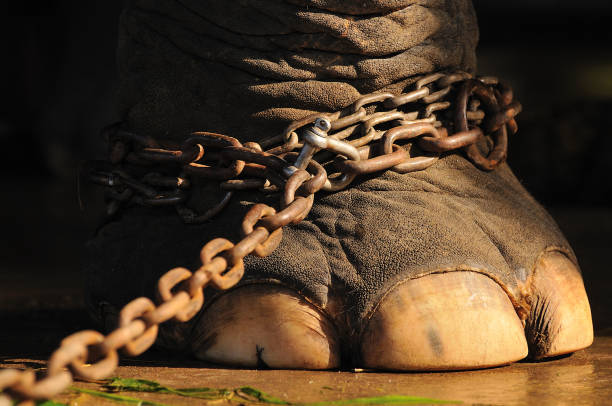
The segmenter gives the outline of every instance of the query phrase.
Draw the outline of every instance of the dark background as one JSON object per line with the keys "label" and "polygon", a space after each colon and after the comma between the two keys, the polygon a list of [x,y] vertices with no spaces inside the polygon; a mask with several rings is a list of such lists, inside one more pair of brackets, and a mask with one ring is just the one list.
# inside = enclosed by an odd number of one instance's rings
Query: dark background
{"label": "dark background", "polygon": [[[115,50],[117,26],[122,0],[88,2],[63,0],[43,3],[13,2],[0,6],[0,41],[2,52],[0,67],[0,238],[0,348],[19,339],[16,330],[39,337],[41,352],[57,343],[57,327],[72,331],[88,323],[82,308],[80,257],[81,245],[94,230],[101,201],[96,192],[86,189],[81,193],[87,210],[79,209],[76,175],[79,162],[104,155],[104,145],[98,134],[101,127],[118,119],[112,107],[116,81]],[[581,263],[593,311],[596,329],[602,334],[612,326],[611,270],[607,256],[612,238],[612,188],[611,184],[612,114],[612,7],[608,1],[507,1],[475,0],[480,26],[479,73],[497,75],[510,81],[525,109],[519,117],[519,133],[511,139],[509,161],[521,181],[550,210],[573,245]]]}

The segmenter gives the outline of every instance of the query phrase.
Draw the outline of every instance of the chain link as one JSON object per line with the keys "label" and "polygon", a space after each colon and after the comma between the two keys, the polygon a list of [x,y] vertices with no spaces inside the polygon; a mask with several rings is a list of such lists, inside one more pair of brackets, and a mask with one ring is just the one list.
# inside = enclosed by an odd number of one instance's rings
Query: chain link
{"label": "chain link", "polygon": [[[518,130],[514,118],[521,110],[510,88],[492,77],[474,79],[464,71],[428,75],[418,80],[412,89],[403,94],[375,93],[363,96],[341,111],[310,116],[290,124],[282,134],[262,141],[242,144],[235,138],[207,132],[195,132],[179,145],[161,141],[122,130],[118,123],[103,130],[110,144],[109,163],[97,163],[90,168],[90,180],[107,187],[110,214],[128,205],[173,206],[186,223],[204,222],[220,212],[228,204],[235,190],[256,189],[279,192],[281,211],[261,203],[251,207],[244,217],[241,227],[241,240],[235,244],[223,238],[212,239],[201,250],[201,267],[194,272],[184,268],[171,269],[160,278],[157,286],[158,306],[146,297],[139,297],[124,306],[119,315],[119,327],[106,336],[91,330],[82,331],[65,338],[50,358],[45,376],[37,380],[32,370],[0,370],[0,389],[15,399],[26,400],[51,398],[66,389],[75,377],[96,381],[110,376],[118,365],[118,350],[135,357],[154,345],[160,324],[170,319],[185,322],[193,318],[204,305],[204,289],[209,285],[221,290],[228,290],[239,282],[244,272],[244,258],[248,255],[267,256],[281,243],[283,226],[297,223],[308,215],[318,190],[335,191],[345,189],[359,175],[388,170],[405,173],[423,170],[434,164],[444,152],[460,150],[480,169],[492,170],[506,159],[508,133],[513,134]],[[220,202],[203,213],[197,213],[185,204],[196,179],[201,178],[218,183],[225,194]],[[476,145],[485,135],[491,138],[493,146],[486,157]],[[10,402],[8,397],[0,395],[0,406]]]}

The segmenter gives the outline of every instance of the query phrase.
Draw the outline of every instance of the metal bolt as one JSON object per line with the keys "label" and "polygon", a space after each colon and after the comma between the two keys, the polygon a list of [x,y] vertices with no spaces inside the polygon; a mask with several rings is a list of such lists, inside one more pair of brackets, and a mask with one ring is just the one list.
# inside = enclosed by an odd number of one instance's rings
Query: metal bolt
{"label": "metal bolt", "polygon": [[331,124],[329,120],[325,118],[317,118],[314,124],[314,128],[322,131],[326,134],[331,128]]}
{"label": "metal bolt", "polygon": [[304,144],[295,162],[295,167],[301,169],[305,169],[315,153],[320,149],[320,146],[315,145],[312,141],[316,140],[324,142],[324,138],[327,138],[327,133],[331,128],[331,124],[329,120],[325,118],[317,118],[313,124],[313,125],[305,129],[304,134]]}

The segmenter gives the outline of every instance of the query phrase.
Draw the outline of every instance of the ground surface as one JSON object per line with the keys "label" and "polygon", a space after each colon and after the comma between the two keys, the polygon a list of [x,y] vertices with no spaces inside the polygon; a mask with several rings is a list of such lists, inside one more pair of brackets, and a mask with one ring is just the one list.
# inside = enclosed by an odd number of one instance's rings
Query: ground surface
{"label": "ground surface", "polygon": [[[510,366],[478,371],[443,373],[312,372],[304,371],[252,370],[236,370],[205,367],[192,361],[167,357],[162,354],[154,354],[142,359],[125,359],[116,374],[121,377],[154,380],[164,385],[176,388],[195,387],[235,388],[242,386],[251,386],[285,401],[296,403],[342,400],[359,397],[375,397],[385,395],[406,395],[458,401],[469,404],[514,405],[598,405],[609,404],[612,397],[612,336],[599,336],[591,348],[557,360],[538,363],[521,362]],[[209,402],[172,395],[123,392],[124,395],[171,405],[194,404],[236,404],[223,401]],[[59,396],[57,400],[80,405],[111,404],[117,403],[88,395],[73,393]],[[40,366],[42,362],[38,357],[24,359],[8,356],[0,360],[0,366]],[[98,389],[100,385],[78,382],[76,387]]]}

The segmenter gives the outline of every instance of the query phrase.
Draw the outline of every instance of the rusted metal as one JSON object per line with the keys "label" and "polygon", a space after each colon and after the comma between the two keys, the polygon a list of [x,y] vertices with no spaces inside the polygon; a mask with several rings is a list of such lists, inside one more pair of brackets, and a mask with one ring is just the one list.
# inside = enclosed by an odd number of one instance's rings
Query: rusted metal
{"label": "rusted metal", "polygon": [[159,187],[175,189],[188,189],[191,185],[190,180],[184,177],[178,176],[164,176],[159,173],[151,172],[143,176],[142,181],[145,183],[155,187]]}
{"label": "rusted metal", "polygon": [[263,188],[269,186],[270,182],[266,179],[231,179],[220,184],[220,188],[224,190],[239,190],[258,189]]}
{"label": "rusted metal", "polygon": [[123,307],[119,314],[119,328],[126,328],[136,322],[142,322],[145,328],[140,334],[133,336],[129,342],[125,344],[122,348],[125,353],[130,356],[137,356],[144,352],[154,344],[158,331],[158,325],[154,324],[149,325],[140,319],[143,315],[155,309],[154,303],[149,299],[145,297],[141,297],[133,300]]}
{"label": "rusted metal", "polygon": [[180,190],[176,190],[176,191],[165,194],[157,195],[150,198],[143,198],[139,196],[134,200],[138,199],[138,202],[143,205],[160,207],[161,206],[175,206],[182,203],[187,199],[187,195]]}
{"label": "rusted metal", "polygon": [[311,178],[311,175],[306,171],[302,169],[297,169],[291,176],[287,181],[285,185],[285,189],[283,194],[281,198],[281,207],[286,207],[295,200],[295,193],[305,182]]}
{"label": "rusted metal", "polygon": [[458,133],[457,133],[449,137],[440,138],[442,137],[425,136],[419,139],[418,143],[421,148],[427,151],[432,152],[441,153],[459,149],[466,146],[476,143],[483,135],[482,130],[477,127],[470,130]]}
{"label": "rusted metal", "polygon": [[437,72],[425,76],[420,79],[416,82],[415,87],[416,89],[420,89],[445,77],[446,73],[441,72]]}
{"label": "rusted metal", "polygon": [[[185,268],[179,267],[171,270],[166,273],[159,279],[158,286],[158,293],[160,298],[164,303],[169,302],[176,296],[172,293],[172,289],[182,282],[188,279],[192,276],[191,272]],[[200,290],[188,291],[190,298],[188,304],[178,311],[174,317],[176,321],[182,322],[190,320],[200,309],[203,304],[203,292]]]}
{"label": "rusted metal", "polygon": [[490,118],[487,119],[485,131],[489,133],[496,131],[501,127],[512,120],[513,120],[516,115],[519,114],[522,109],[521,105],[518,101],[514,101],[506,106],[502,106],[503,110],[494,115]]}
{"label": "rusted metal", "polygon": [[349,160],[344,158],[338,159],[335,163],[341,171],[350,173],[356,176],[386,170],[404,162],[407,159],[406,152],[401,146],[393,145],[393,151],[394,152],[363,160],[357,161]]}
{"label": "rusted metal", "polygon": [[104,354],[108,353],[112,351],[116,351],[126,346],[145,332],[146,328],[146,324],[141,320],[135,320],[130,324],[122,326],[113,331],[106,337],[102,341],[98,346],[99,351]]}
{"label": "rusted metal", "polygon": [[[299,187],[299,191],[306,195],[313,194],[321,190],[327,180],[327,173],[323,166],[320,163],[313,159],[312,158],[305,169],[311,171],[311,177],[307,180]],[[289,159],[289,161],[297,159],[298,153],[288,153],[283,156],[284,159]]]}
{"label": "rusted metal", "polygon": [[160,148],[144,148],[136,153],[141,158],[149,161],[163,163],[169,162],[184,163],[197,161],[204,155],[204,149],[201,144],[191,145],[191,151],[171,150]]}
{"label": "rusted metal", "polygon": [[425,87],[421,87],[413,91],[389,98],[385,100],[384,105],[385,109],[395,109],[408,103],[411,103],[419,100],[429,95],[429,88]]}
{"label": "rusted metal", "polygon": [[[239,175],[244,167],[245,162],[241,160],[233,160],[227,165],[211,165],[195,162],[190,162],[183,168],[187,172],[202,177],[217,179],[230,179]],[[188,150],[198,145],[204,148],[208,147],[222,149],[229,147],[237,147],[241,148],[242,144],[235,138],[219,134],[206,132],[195,132],[182,143],[181,150]]]}
{"label": "rusted metal", "polygon": [[[232,259],[227,262],[231,269],[221,268],[221,272],[211,272],[211,278],[210,282],[218,289],[225,290],[235,285],[241,278],[244,272],[244,263],[242,258],[248,254],[245,249],[244,255],[228,255]],[[229,251],[235,248],[235,245],[227,239],[218,238],[212,240],[204,246],[201,252],[201,258],[204,266],[209,264],[220,255],[222,257],[224,251]]]}
{"label": "rusted metal", "polygon": [[231,191],[226,192],[223,198],[214,206],[210,208],[205,212],[201,214],[198,214],[193,210],[181,204],[177,204],[175,207],[178,213],[186,224],[195,224],[202,223],[212,218],[221,212],[229,203],[233,195],[233,191],[229,190]]}
{"label": "rusted metal", "polygon": [[[63,370],[50,372],[50,367],[47,373],[42,379],[37,380],[35,375],[32,370],[19,371],[20,375],[18,381],[9,387],[1,389],[8,389],[8,393],[15,396],[16,398],[41,400],[50,398],[59,394],[72,384],[73,380],[72,374],[67,370]],[[52,355],[48,362],[49,367],[54,359]],[[68,364],[67,362],[64,366]]]}
{"label": "rusted metal", "polygon": [[375,126],[386,123],[396,120],[400,120],[405,119],[405,114],[400,111],[391,111],[387,112],[382,112],[373,114],[368,120],[364,122],[362,128],[362,132],[363,136],[356,140],[351,141],[350,144],[355,147],[359,147],[367,144],[376,139],[376,134],[373,130]]}
{"label": "rusted metal", "polygon": [[[274,155],[278,155],[292,151],[301,146],[298,141],[299,139],[298,135],[294,132],[290,132],[288,140],[279,146],[272,148],[266,152]],[[280,136],[276,138],[284,138]],[[262,142],[259,144],[263,144],[263,140]]]}
{"label": "rusted metal", "polygon": [[[383,139],[383,154],[392,154],[392,151],[395,146],[395,142],[401,140],[408,140],[422,136],[421,139],[427,137],[434,139],[440,139],[440,131],[431,124],[422,122],[394,128],[386,132]],[[434,164],[438,159],[440,155],[428,156],[411,156],[407,150],[403,161],[390,168],[397,173],[407,173],[425,169]]]}
{"label": "rusted metal", "polygon": [[446,96],[448,95],[451,90],[451,89],[450,85],[446,87],[441,89],[422,98],[423,102],[427,104],[434,103],[440,100]]}
{"label": "rusted metal", "polygon": [[248,162],[262,165],[269,169],[277,171],[281,171],[288,166],[286,161],[280,158],[276,155],[265,152],[261,152],[243,147],[228,147],[223,149],[222,156],[226,158],[234,160],[234,162],[243,162],[248,161]]}
{"label": "rusted metal", "polygon": [[331,126],[331,130],[335,131],[346,128],[354,124],[361,122],[366,116],[366,111],[364,107],[360,107],[357,111],[345,116],[343,116],[332,122]]}
{"label": "rusted metal", "polygon": [[257,224],[265,228],[271,232],[292,223],[298,218],[305,216],[312,206],[312,201],[310,197],[304,197],[298,196],[284,209],[272,216],[262,218]]}
{"label": "rusted metal", "polygon": [[[231,263],[238,263],[246,256],[254,252],[258,248],[263,249],[262,244],[266,244],[270,235],[267,229],[262,227],[258,227],[247,235],[243,236],[242,240],[235,245],[230,251],[229,249],[225,257]],[[282,230],[280,228],[274,231],[275,233]],[[280,243],[279,239],[275,240]],[[235,271],[238,273],[243,271]]]}
{"label": "rusted metal", "polygon": [[[480,80],[468,79],[462,83],[457,96],[457,108],[455,118],[455,127],[457,131],[464,132],[469,131],[467,116],[467,110],[470,96],[477,97],[481,102],[487,116],[496,116],[499,111],[499,104],[492,88]],[[488,156],[484,156],[475,142],[463,148],[470,160],[481,169],[486,170],[491,170],[495,168],[504,161],[507,155],[507,133],[506,126],[504,125],[491,135],[494,145]],[[485,127],[490,126],[485,123]]]}
{"label": "rusted metal", "polygon": [[[256,204],[248,211],[243,220],[241,227],[241,236],[246,237],[253,233],[255,224],[262,218],[272,216],[276,214],[276,210],[274,208],[264,204]],[[264,240],[254,247],[252,251],[253,254],[259,257],[264,257],[268,255],[280,244],[282,237],[282,228],[278,228],[270,233],[268,230],[268,236]]]}
{"label": "rusted metal", "polygon": [[[16,399],[26,400],[51,398],[70,386],[74,375],[88,380],[109,377],[117,366],[119,350],[132,356],[139,355],[154,344],[160,323],[173,319],[183,322],[191,319],[203,308],[205,287],[210,285],[222,291],[236,285],[244,275],[244,258],[248,255],[267,256],[281,243],[282,227],[300,222],[307,216],[314,202],[314,194],[321,190],[334,191],[346,188],[359,175],[387,170],[403,173],[426,169],[437,161],[443,153],[463,150],[467,158],[484,171],[493,169],[506,159],[508,132],[514,134],[517,129],[515,117],[522,109],[509,86],[492,77],[473,78],[466,72],[439,73],[422,77],[403,94],[377,93],[365,95],[340,111],[313,115],[291,123],[283,132],[258,143],[248,142],[243,145],[236,139],[229,136],[205,132],[192,133],[180,146],[127,131],[119,123],[108,127],[103,131],[110,144],[109,163],[100,163],[89,168],[90,179],[108,188],[109,212],[113,213],[127,205],[173,206],[187,224],[207,221],[226,207],[235,191],[258,188],[278,192],[281,211],[264,204],[254,204],[242,219],[241,240],[236,243],[220,238],[213,239],[202,248],[200,255],[202,265],[193,272],[185,268],[172,268],[160,278],[157,289],[159,305],[144,297],[134,299],[120,311],[118,328],[106,336],[89,330],[76,333],[65,339],[49,359],[46,375],[37,380],[33,371],[0,370],[0,389]],[[202,214],[186,206],[187,197],[198,182],[213,182],[226,192],[220,202]],[[486,136],[491,138],[493,146],[486,157],[482,154],[478,145]],[[335,166],[338,171],[329,175],[323,165]],[[0,405],[8,399],[0,395]]]}
{"label": "rusted metal", "polygon": [[466,72],[456,72],[454,73],[450,73],[445,75],[437,80],[437,85],[442,88],[445,88],[463,80],[471,78],[470,74]]}
{"label": "rusted metal", "polygon": [[55,366],[51,359],[48,366],[50,374],[56,371],[61,371],[63,367],[68,360],[70,369],[74,375],[82,379],[89,380],[97,380],[102,379],[112,374],[118,365],[118,355],[116,349],[109,349],[100,357],[94,361],[95,357],[89,354],[95,353],[96,347],[100,345],[104,340],[105,336],[98,332],[93,330],[85,330],[73,334],[65,338],[60,345],[60,350],[63,348],[66,354],[66,360],[63,359]]}
{"label": "rusted metal", "polygon": [[446,109],[452,105],[449,101],[444,101],[442,102],[433,102],[426,107],[425,112],[425,117],[427,118],[432,116],[434,112],[441,110]]}
{"label": "rusted metal", "polygon": [[360,98],[352,104],[352,108],[353,112],[356,112],[366,105],[374,103],[383,102],[388,99],[393,98],[395,95],[391,93],[371,93],[373,94],[366,95]]}
{"label": "rusted metal", "polygon": [[175,295],[173,295],[171,299],[162,303],[154,309],[154,310],[143,315],[143,319],[150,324],[160,324],[174,318],[181,311],[190,303],[190,298],[188,293],[184,291],[180,291]]}
{"label": "rusted metal", "polygon": [[406,125],[394,128],[386,132],[383,138],[383,153],[388,154],[392,153],[392,146],[396,141],[410,139],[420,136],[424,134],[428,134],[433,137],[439,138],[438,132],[435,127],[429,124],[417,124],[415,125]]}

